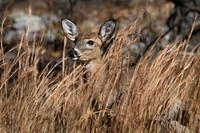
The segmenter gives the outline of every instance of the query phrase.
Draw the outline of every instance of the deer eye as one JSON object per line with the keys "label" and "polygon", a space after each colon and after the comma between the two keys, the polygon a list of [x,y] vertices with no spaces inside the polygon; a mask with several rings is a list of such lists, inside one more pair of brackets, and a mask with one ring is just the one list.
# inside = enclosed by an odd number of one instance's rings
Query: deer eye
{"label": "deer eye", "polygon": [[94,42],[91,40],[90,39],[87,43],[88,45],[93,46]]}

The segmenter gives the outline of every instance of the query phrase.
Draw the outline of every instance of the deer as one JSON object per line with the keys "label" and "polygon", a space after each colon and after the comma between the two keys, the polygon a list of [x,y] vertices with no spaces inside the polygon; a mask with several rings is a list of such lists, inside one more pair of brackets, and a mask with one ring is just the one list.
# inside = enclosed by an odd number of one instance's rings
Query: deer
{"label": "deer", "polygon": [[[62,28],[65,35],[68,39],[74,42],[74,47],[68,51],[68,56],[74,61],[76,61],[84,65],[85,70],[87,71],[85,77],[86,77],[86,81],[84,82],[89,82],[90,80],[91,75],[94,75],[97,71],[99,67],[102,62],[102,58],[108,50],[112,44],[112,42],[114,38],[115,30],[116,30],[117,22],[115,19],[110,19],[103,23],[99,29],[99,32],[89,33],[78,33],[77,27],[75,23],[68,19],[63,19],[61,20],[62,26]],[[105,74],[102,74],[102,79],[100,79],[99,83],[100,84],[96,86],[102,86],[103,83],[105,79],[103,78]],[[96,95],[99,93],[100,89],[96,89],[96,91],[92,97],[95,99]],[[113,104],[109,103],[112,104],[108,106],[110,106]]]}
{"label": "deer", "polygon": [[[91,82],[90,78],[96,74],[100,67],[102,63],[102,58],[108,51],[112,44],[114,38],[115,32],[117,25],[117,21],[114,19],[110,19],[106,21],[100,26],[99,31],[100,32],[84,33],[78,33],[78,29],[75,23],[68,19],[62,19],[61,22],[63,31],[66,37],[73,42],[74,42],[74,47],[69,50],[68,52],[68,56],[74,61],[78,62],[83,65],[85,70],[86,70],[86,76],[85,74],[86,81],[84,82]],[[102,85],[106,79],[105,78],[105,73],[103,73],[98,77],[103,78],[98,80],[99,83],[95,86],[97,86],[93,93],[86,104],[86,108],[90,105],[97,110],[98,103],[97,96],[101,90],[102,89]],[[111,109],[114,103],[116,96],[116,92],[114,92],[108,102],[107,105],[102,105],[108,109]]]}
{"label": "deer", "polygon": [[[78,28],[76,24],[70,20],[68,19],[62,19],[61,22],[63,31],[66,37],[70,40],[74,42],[74,47],[69,50],[68,52],[68,56],[74,61],[76,61],[84,65],[84,67],[87,72],[85,78],[86,76],[86,82],[90,81],[90,79],[91,75],[95,75],[99,69],[100,64],[102,64],[102,57],[107,54],[110,48],[113,44],[113,41],[115,37],[116,27],[117,29],[117,23],[116,19],[110,19],[104,22],[100,27],[98,32],[88,33],[78,33]],[[132,45],[125,51],[123,52],[128,52],[132,54],[134,56],[141,53],[145,50],[146,46],[145,47],[143,42],[138,45]],[[101,78],[104,78],[99,81],[100,82],[98,86],[102,86],[103,85],[105,80],[106,74],[102,74]],[[112,101],[109,106],[110,109],[113,104],[113,102]],[[130,38],[127,38],[128,42],[130,42]],[[114,93],[118,93],[120,92],[116,92]],[[121,96],[121,94],[118,95]],[[130,37],[133,38],[135,37]],[[98,93],[99,89],[97,92]]]}

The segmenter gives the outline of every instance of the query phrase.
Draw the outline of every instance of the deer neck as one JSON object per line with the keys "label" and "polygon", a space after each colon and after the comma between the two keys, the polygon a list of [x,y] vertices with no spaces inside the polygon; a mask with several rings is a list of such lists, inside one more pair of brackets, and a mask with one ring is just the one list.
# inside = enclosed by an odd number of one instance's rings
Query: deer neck
{"label": "deer neck", "polygon": [[85,65],[85,69],[87,70],[87,74],[88,76],[91,75],[95,74],[99,69],[99,66],[102,66],[100,64],[102,63],[100,59],[95,59],[97,60],[93,60],[89,62]]}

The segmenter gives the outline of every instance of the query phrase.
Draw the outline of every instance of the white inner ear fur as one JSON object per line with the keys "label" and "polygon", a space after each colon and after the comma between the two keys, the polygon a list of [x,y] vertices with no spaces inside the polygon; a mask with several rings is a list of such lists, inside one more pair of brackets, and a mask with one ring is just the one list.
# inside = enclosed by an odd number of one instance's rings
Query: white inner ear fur
{"label": "white inner ear fur", "polygon": [[109,21],[104,24],[102,26],[100,30],[100,34],[103,38],[104,37],[108,36],[113,33],[114,30],[116,25],[115,22],[111,21]]}
{"label": "white inner ear fur", "polygon": [[67,19],[63,19],[62,22],[62,27],[64,31],[64,32],[69,39],[73,41],[75,41],[75,39],[77,35],[77,27],[74,23]]}

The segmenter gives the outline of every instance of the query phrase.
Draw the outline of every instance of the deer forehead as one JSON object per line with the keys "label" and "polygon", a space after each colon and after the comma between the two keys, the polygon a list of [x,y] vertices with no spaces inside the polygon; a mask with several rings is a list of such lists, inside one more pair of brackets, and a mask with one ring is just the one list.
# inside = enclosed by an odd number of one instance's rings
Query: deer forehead
{"label": "deer forehead", "polygon": [[82,33],[78,35],[76,39],[78,40],[75,40],[79,42],[80,41],[85,43],[90,40],[91,40],[95,43],[101,47],[102,43],[102,41],[100,37],[97,33],[93,33],[85,34]]}

